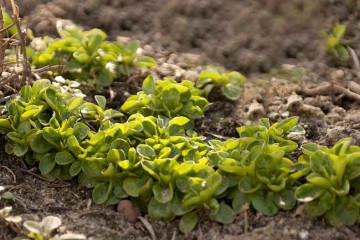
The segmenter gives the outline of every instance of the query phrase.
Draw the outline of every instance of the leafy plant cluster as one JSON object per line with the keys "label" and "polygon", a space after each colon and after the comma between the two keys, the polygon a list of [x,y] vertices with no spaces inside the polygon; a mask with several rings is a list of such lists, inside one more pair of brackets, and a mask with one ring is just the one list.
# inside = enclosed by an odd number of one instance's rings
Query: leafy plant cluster
{"label": "leafy plant cluster", "polygon": [[337,225],[342,224],[351,225],[360,221],[359,211],[360,203],[360,147],[351,145],[351,138],[345,138],[337,143],[330,149],[326,147],[313,144],[307,144],[303,146],[305,155],[301,156],[299,160],[306,168],[303,170],[310,172],[306,177],[306,183],[299,187],[296,191],[296,198],[300,201],[304,202],[305,211],[310,215],[316,217],[324,215],[327,220],[333,225]]}
{"label": "leafy plant cluster", "polygon": [[171,118],[178,116],[184,116],[190,119],[197,119],[204,115],[204,113],[208,106],[208,102],[206,98],[202,97],[202,91],[195,87],[193,82],[185,80],[179,83],[172,79],[166,79],[162,81],[156,81],[151,75],[144,80],[142,87],[143,90],[128,98],[121,108],[122,111],[129,114],[140,113],[146,116],[155,116],[162,115]]}
{"label": "leafy plant cluster", "polygon": [[[294,157],[299,145],[293,140],[304,134],[304,130],[298,125],[296,116],[271,125],[267,119],[262,119],[258,126],[244,126],[236,129],[241,137],[224,141],[206,139],[192,130],[193,119],[180,114],[182,110],[172,113],[173,108],[168,107],[158,111],[151,108],[149,103],[158,97],[159,102],[164,100],[164,89],[175,89],[173,95],[178,94],[180,99],[194,103],[193,94],[198,99],[197,91],[192,91],[189,83],[177,83],[168,79],[157,82],[148,77],[144,82],[142,91],[134,98],[130,97],[136,104],[125,122],[115,122],[111,119],[124,115],[112,109],[106,109],[106,98],[95,95],[96,104],[84,101],[82,97],[74,95],[71,91],[64,91],[64,86],[55,86],[45,79],[36,81],[32,87],[26,86],[21,90],[18,97],[8,102],[6,108],[8,112],[0,120],[0,130],[7,133],[6,152],[25,157],[29,165],[38,164],[41,173],[48,178],[77,179],[80,185],[91,188],[94,201],[100,204],[114,204],[125,198],[129,198],[136,203],[154,219],[168,221],[180,216],[180,231],[189,232],[196,226],[201,212],[207,212],[211,218],[222,223],[231,223],[244,204],[250,204],[257,210],[266,215],[275,215],[280,209],[287,210],[292,209],[298,200],[305,203],[305,210],[314,216],[324,215],[333,224],[353,224],[359,220],[359,147],[351,146],[351,139],[346,139],[338,143],[331,149],[313,144],[307,144],[303,146],[304,155],[299,158]],[[140,100],[147,100],[147,104],[138,105]]]}
{"label": "leafy plant cluster", "polygon": [[245,77],[241,73],[233,71],[231,72],[224,72],[221,68],[214,69],[209,69],[204,71],[200,73],[198,80],[196,82],[196,87],[204,91],[206,98],[210,93],[214,87],[220,88],[224,96],[230,100],[236,100],[240,98],[242,91],[242,87],[245,81]]}
{"label": "leafy plant cluster", "polygon": [[270,125],[268,119],[263,119],[260,125],[256,126],[244,126],[237,129],[241,138],[235,139],[230,139],[224,142],[216,140],[209,140],[213,148],[208,155],[211,162],[218,168],[220,173],[229,179],[229,185],[228,196],[232,201],[232,206],[236,211],[240,211],[243,205],[247,203],[251,204],[255,209],[267,215],[273,215],[277,213],[279,209],[289,210],[295,206],[296,200],[294,195],[295,187],[299,184],[298,179],[305,174],[300,171],[295,171],[297,165],[296,161],[291,155],[298,147],[296,142],[284,138],[290,135],[301,133],[302,129],[297,124],[298,118],[293,117],[274,124]]}
{"label": "leafy plant cluster", "polygon": [[32,65],[38,68],[50,65],[66,65],[65,72],[61,73],[65,78],[74,79],[102,88],[111,85],[114,80],[132,74],[137,67],[152,67],[156,65],[156,61],[150,57],[142,55],[139,41],[135,40],[128,42],[126,45],[120,42],[114,42],[106,41],[106,34],[102,31],[98,29],[94,29],[87,31],[83,31],[75,25],[71,24],[58,28],[58,32],[61,38],[59,39],[52,39],[48,37],[42,38],[35,38],[32,43],[33,47],[27,49],[31,60]]}
{"label": "leafy plant cluster", "polygon": [[329,33],[324,32],[323,35],[325,50],[333,59],[335,63],[342,65],[344,65],[347,61],[349,59],[350,55],[347,49],[346,50],[347,45],[348,45],[344,39],[344,38],[346,31],[346,25],[342,24],[336,23],[332,29],[333,30]]}

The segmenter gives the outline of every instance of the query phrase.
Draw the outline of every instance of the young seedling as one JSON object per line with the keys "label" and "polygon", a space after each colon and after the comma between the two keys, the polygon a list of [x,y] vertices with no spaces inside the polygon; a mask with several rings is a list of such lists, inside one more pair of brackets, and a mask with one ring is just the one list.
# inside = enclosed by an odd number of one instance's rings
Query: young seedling
{"label": "young seedling", "polygon": [[350,55],[346,48],[346,43],[344,40],[344,36],[346,32],[346,25],[342,24],[336,23],[334,27],[332,29],[331,33],[323,33],[323,36],[326,54],[327,52],[333,59],[337,64],[344,65],[347,61],[349,59]]}
{"label": "young seedling", "polygon": [[219,87],[221,90],[224,96],[230,100],[237,100],[241,95],[243,85],[245,81],[245,77],[241,73],[233,71],[234,72],[225,72],[221,69],[209,69],[200,73],[198,80],[196,82],[196,87],[204,90],[206,96],[208,97],[214,87]]}

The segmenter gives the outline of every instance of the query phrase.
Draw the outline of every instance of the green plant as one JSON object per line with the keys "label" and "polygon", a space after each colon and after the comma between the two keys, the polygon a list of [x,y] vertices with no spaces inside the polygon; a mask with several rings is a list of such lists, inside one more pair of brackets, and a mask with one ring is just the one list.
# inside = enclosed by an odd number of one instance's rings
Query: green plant
{"label": "green plant", "polygon": [[179,83],[172,79],[165,79],[161,81],[156,81],[151,75],[144,80],[141,91],[134,95],[128,98],[121,108],[121,110],[129,114],[132,114],[138,112],[146,116],[156,116],[162,115],[168,118],[172,118],[178,116],[184,116],[192,120],[199,118],[203,115],[208,105],[208,101],[204,98],[200,96],[201,92],[200,90],[194,87],[194,83],[184,80]]}
{"label": "green plant", "polygon": [[351,145],[352,139],[346,138],[338,142],[330,149],[326,147],[313,144],[307,144],[302,147],[306,155],[302,156],[300,161],[307,165],[309,173],[306,177],[307,182],[299,187],[296,191],[296,198],[300,201],[305,203],[305,211],[310,215],[316,217],[324,215],[327,220],[333,225],[345,224],[346,225],[351,225],[359,221],[360,193],[360,147]]}
{"label": "green plant", "polygon": [[122,114],[112,109],[104,110],[106,101],[104,97],[98,96],[96,98],[98,105],[84,101],[82,97],[74,95],[64,90],[61,86],[53,86],[49,80],[37,80],[32,87],[28,86],[24,86],[19,93],[18,98],[11,100],[6,104],[7,116],[0,119],[0,130],[7,133],[6,137],[10,140],[5,147],[7,153],[19,156],[24,156],[28,164],[33,165],[39,161],[39,168],[43,175],[54,178],[69,179],[72,177],[69,171],[71,167],[65,163],[72,161],[71,155],[64,151],[69,148],[73,151],[78,151],[78,142],[85,138],[92,131],[89,129],[97,129],[112,118],[122,116]]}
{"label": "green plant", "polygon": [[196,82],[196,87],[204,90],[206,96],[208,96],[212,90],[215,86],[220,88],[225,97],[231,100],[237,100],[241,95],[243,85],[245,81],[245,77],[241,73],[233,71],[234,72],[225,72],[221,69],[209,69],[200,73],[198,80]]}
{"label": "green plant", "polygon": [[297,144],[285,137],[303,130],[297,124],[298,119],[295,116],[270,126],[268,119],[262,119],[260,125],[256,126],[244,126],[237,129],[240,135],[240,139],[230,139],[224,142],[213,140],[210,143],[214,150],[210,151],[209,156],[210,161],[219,169],[221,174],[226,176],[229,180],[228,198],[232,199],[233,208],[238,212],[245,203],[251,203],[255,209],[267,215],[273,215],[277,213],[279,209],[289,210],[295,206],[296,202],[294,194],[296,180],[303,175],[293,171],[296,165],[295,160],[291,158],[292,152],[297,149]]}
{"label": "green plant", "polygon": [[343,38],[346,32],[346,25],[342,24],[336,23],[334,27],[332,29],[331,33],[323,33],[324,44],[325,46],[325,50],[329,55],[333,57],[334,61],[340,64],[342,64],[348,60],[350,56],[346,48],[346,43]]}
{"label": "green plant", "polygon": [[[6,207],[2,207],[4,208],[0,209],[0,219],[1,219],[7,222],[14,223],[18,223],[22,221],[22,218],[19,216],[11,216],[10,214],[12,210],[12,207],[10,206]],[[3,193],[0,194],[0,200],[4,199],[7,200],[12,200],[14,199],[14,195],[10,192],[8,191],[4,192],[5,188],[4,187],[0,185],[0,192],[3,192]]]}
{"label": "green plant", "polygon": [[[70,239],[77,240],[86,239],[86,236],[85,236],[81,234],[67,233],[59,235],[59,234],[54,235],[54,231],[59,228],[62,224],[61,219],[57,217],[53,216],[48,216],[44,218],[43,218],[41,222],[34,221],[30,220],[25,221],[23,224],[24,227],[27,232],[27,236],[31,239],[38,240],[55,240]],[[19,237],[16,239],[24,239],[20,237]]]}
{"label": "green plant", "polygon": [[[7,30],[6,33],[10,36],[15,36],[13,35],[17,34],[17,29],[15,25],[12,25],[13,21],[11,17],[7,12],[5,9],[5,8],[0,9],[2,10],[2,15],[4,23],[4,27],[9,27]],[[8,26],[12,26],[10,27]]]}
{"label": "green plant", "polygon": [[93,29],[89,31],[83,31],[78,27],[74,25],[69,25],[58,29],[60,39],[49,40],[48,38],[43,41],[36,39],[37,45],[42,45],[37,49],[39,50],[28,48],[28,52],[31,58],[32,65],[38,68],[48,65],[56,65],[61,64],[66,66],[64,74],[64,77],[75,80],[85,82],[91,85],[94,84],[100,88],[111,85],[114,79],[121,78],[130,74],[138,67],[151,67],[156,65],[155,60],[147,56],[141,56],[141,50],[139,41],[131,41],[125,45],[119,42],[113,42],[105,41],[107,35],[99,29]]}

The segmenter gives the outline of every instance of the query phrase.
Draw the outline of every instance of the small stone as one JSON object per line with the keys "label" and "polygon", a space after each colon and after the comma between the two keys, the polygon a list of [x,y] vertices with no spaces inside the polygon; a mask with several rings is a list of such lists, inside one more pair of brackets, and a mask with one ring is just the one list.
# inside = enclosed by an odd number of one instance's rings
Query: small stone
{"label": "small stone", "polygon": [[127,43],[131,40],[129,37],[122,36],[118,36],[117,38],[116,36],[116,41],[126,44]]}
{"label": "small stone", "polygon": [[301,239],[305,240],[309,239],[309,232],[306,230],[301,230],[299,233],[300,240]]}
{"label": "small stone", "polygon": [[330,74],[330,78],[333,80],[342,80],[345,76],[345,72],[343,70],[339,69],[338,70],[332,71]]}
{"label": "small stone", "polygon": [[123,215],[125,219],[126,220],[132,223],[137,221],[138,216],[140,216],[140,211],[138,207],[130,201],[128,200],[123,200],[119,202],[117,207],[117,211]]}

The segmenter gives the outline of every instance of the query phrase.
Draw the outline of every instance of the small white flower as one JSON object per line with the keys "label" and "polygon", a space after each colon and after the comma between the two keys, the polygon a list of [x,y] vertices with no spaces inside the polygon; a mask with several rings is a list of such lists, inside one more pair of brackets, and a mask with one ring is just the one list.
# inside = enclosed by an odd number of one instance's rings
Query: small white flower
{"label": "small white flower", "polygon": [[143,49],[142,48],[138,48],[136,51],[137,56],[138,55],[141,55],[143,53]]}
{"label": "small white flower", "polygon": [[108,62],[107,64],[106,62],[105,68],[111,72],[111,73],[115,73],[116,65],[116,64],[112,62]]}
{"label": "small white flower", "polygon": [[98,54],[101,56],[105,54],[105,51],[103,49],[99,48],[98,50]]}
{"label": "small white flower", "polygon": [[66,80],[61,76],[56,76],[54,79],[55,81],[59,83],[64,84],[66,83]]}
{"label": "small white flower", "polygon": [[40,51],[46,49],[46,45],[45,41],[41,38],[37,37],[38,38],[34,38],[32,42],[30,44],[31,47],[37,51]]}
{"label": "small white flower", "polygon": [[119,62],[123,62],[123,58],[120,54],[117,58],[118,63]]}

